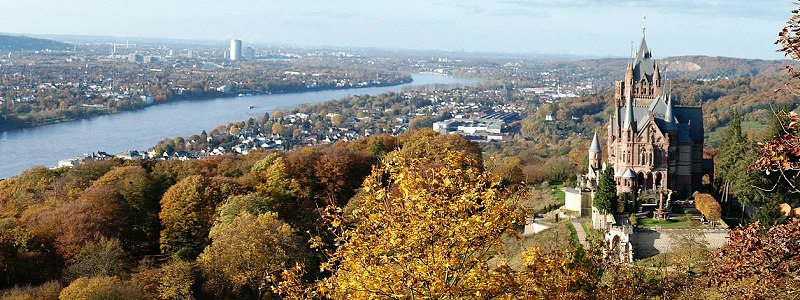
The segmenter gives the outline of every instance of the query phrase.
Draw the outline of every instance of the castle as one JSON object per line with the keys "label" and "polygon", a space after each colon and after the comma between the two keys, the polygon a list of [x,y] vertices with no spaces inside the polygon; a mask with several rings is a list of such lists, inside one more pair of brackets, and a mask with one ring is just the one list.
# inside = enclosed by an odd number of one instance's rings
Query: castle
{"label": "castle", "polygon": [[593,190],[604,166],[610,166],[614,168],[618,192],[647,191],[663,191],[668,189],[686,195],[701,188],[704,173],[703,156],[704,132],[702,106],[681,106],[672,99],[659,66],[654,59],[643,35],[639,49],[627,66],[624,79],[615,83],[613,104],[614,108],[608,122],[606,139],[607,163],[601,164],[601,148],[596,132],[589,149],[588,158],[588,172],[583,178],[584,187]]}

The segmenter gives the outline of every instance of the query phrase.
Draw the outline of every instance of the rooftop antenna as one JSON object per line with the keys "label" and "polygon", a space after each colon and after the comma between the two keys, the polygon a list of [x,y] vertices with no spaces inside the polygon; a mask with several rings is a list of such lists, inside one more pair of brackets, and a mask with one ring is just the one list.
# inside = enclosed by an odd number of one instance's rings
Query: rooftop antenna
{"label": "rooftop antenna", "polygon": [[635,57],[634,47],[634,43],[631,39],[630,44],[630,50],[631,58]]}
{"label": "rooftop antenna", "polygon": [[642,28],[643,37],[645,36],[646,26],[646,15],[643,15]]}
{"label": "rooftop antenna", "polygon": [[630,42],[630,58],[631,64],[635,64],[634,63],[636,57],[636,54],[634,50],[634,43],[632,39]]}

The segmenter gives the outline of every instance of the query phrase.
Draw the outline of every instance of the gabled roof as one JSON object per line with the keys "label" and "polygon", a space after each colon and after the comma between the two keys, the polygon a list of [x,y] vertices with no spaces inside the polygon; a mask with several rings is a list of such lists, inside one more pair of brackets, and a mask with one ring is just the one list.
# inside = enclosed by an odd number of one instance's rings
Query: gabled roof
{"label": "gabled roof", "polygon": [[636,176],[634,172],[630,169],[628,169],[623,175],[622,177],[625,178],[635,178]]}
{"label": "gabled roof", "polygon": [[[647,125],[649,116],[652,112],[656,126],[663,131],[676,131],[679,138],[683,135],[683,141],[703,141],[702,112],[700,107],[694,107],[672,106],[673,121],[668,123],[666,119],[669,109],[665,95],[658,96],[648,107],[634,106],[631,111],[632,113],[632,119],[638,121],[635,128],[636,132],[640,132]],[[627,112],[627,107],[619,107],[619,115],[625,115]],[[612,122],[612,129],[615,133],[618,126],[616,122]]]}

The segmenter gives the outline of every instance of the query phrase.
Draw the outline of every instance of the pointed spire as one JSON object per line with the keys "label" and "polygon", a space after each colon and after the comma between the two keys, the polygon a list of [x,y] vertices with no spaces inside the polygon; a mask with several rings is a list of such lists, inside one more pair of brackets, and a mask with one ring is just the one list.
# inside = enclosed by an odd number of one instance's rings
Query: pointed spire
{"label": "pointed spire", "polygon": [[673,105],[671,97],[671,95],[668,95],[667,100],[667,105],[665,115],[665,120],[668,122],[672,123],[674,119],[673,110]]}
{"label": "pointed spire", "polygon": [[661,81],[660,68],[658,64],[654,61],[653,64],[654,64],[653,83],[657,85],[660,85]]}
{"label": "pointed spire", "polygon": [[671,97],[671,95],[668,95],[666,99],[666,108],[664,117],[665,123],[665,130],[669,131],[673,131],[676,130],[675,120],[673,110],[673,105]]}
{"label": "pointed spire", "polygon": [[589,149],[589,152],[600,153],[601,151],[598,138],[596,131],[595,130],[594,136]]}
{"label": "pointed spire", "polygon": [[630,93],[628,93],[626,97],[625,114],[624,125],[623,129],[628,129],[632,128],[633,118],[633,106],[632,99]]}
{"label": "pointed spire", "polygon": [[641,61],[652,56],[646,42],[645,35],[646,28],[645,27],[646,16],[643,17],[642,32],[642,37],[639,50],[637,54],[637,61]]}
{"label": "pointed spire", "polygon": [[633,63],[629,63],[627,66],[625,76],[625,83],[624,87],[627,89],[632,89],[632,86],[634,82],[634,67]]}

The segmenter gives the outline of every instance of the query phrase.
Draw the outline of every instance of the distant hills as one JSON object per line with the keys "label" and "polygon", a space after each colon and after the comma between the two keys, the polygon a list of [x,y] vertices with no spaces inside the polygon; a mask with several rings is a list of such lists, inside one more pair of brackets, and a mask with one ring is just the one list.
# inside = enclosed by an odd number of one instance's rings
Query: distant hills
{"label": "distant hills", "polygon": [[[792,65],[796,68],[800,67],[800,63],[790,60],[767,60],[726,57],[696,56],[681,56],[656,59],[663,73],[669,78],[714,79],[723,78],[752,77],[763,75],[773,75],[786,73],[783,68],[787,65]],[[589,69],[592,74],[609,74],[613,77],[621,79],[624,75],[625,67],[629,60],[624,58],[606,58],[602,59],[585,60],[568,63],[583,68]]]}
{"label": "distant hills", "polygon": [[762,75],[772,75],[785,73],[783,68],[787,65],[799,66],[796,61],[786,60],[767,60],[724,57],[696,56],[681,56],[677,57],[671,57],[660,60],[661,67],[666,71],[669,77],[702,78],[706,78],[710,79],[727,77],[731,78],[738,77],[752,77]]}
{"label": "distant hills", "polygon": [[52,40],[28,37],[24,36],[8,35],[0,34],[0,51],[39,51],[48,49],[53,50],[67,50],[72,49],[72,45]]}

